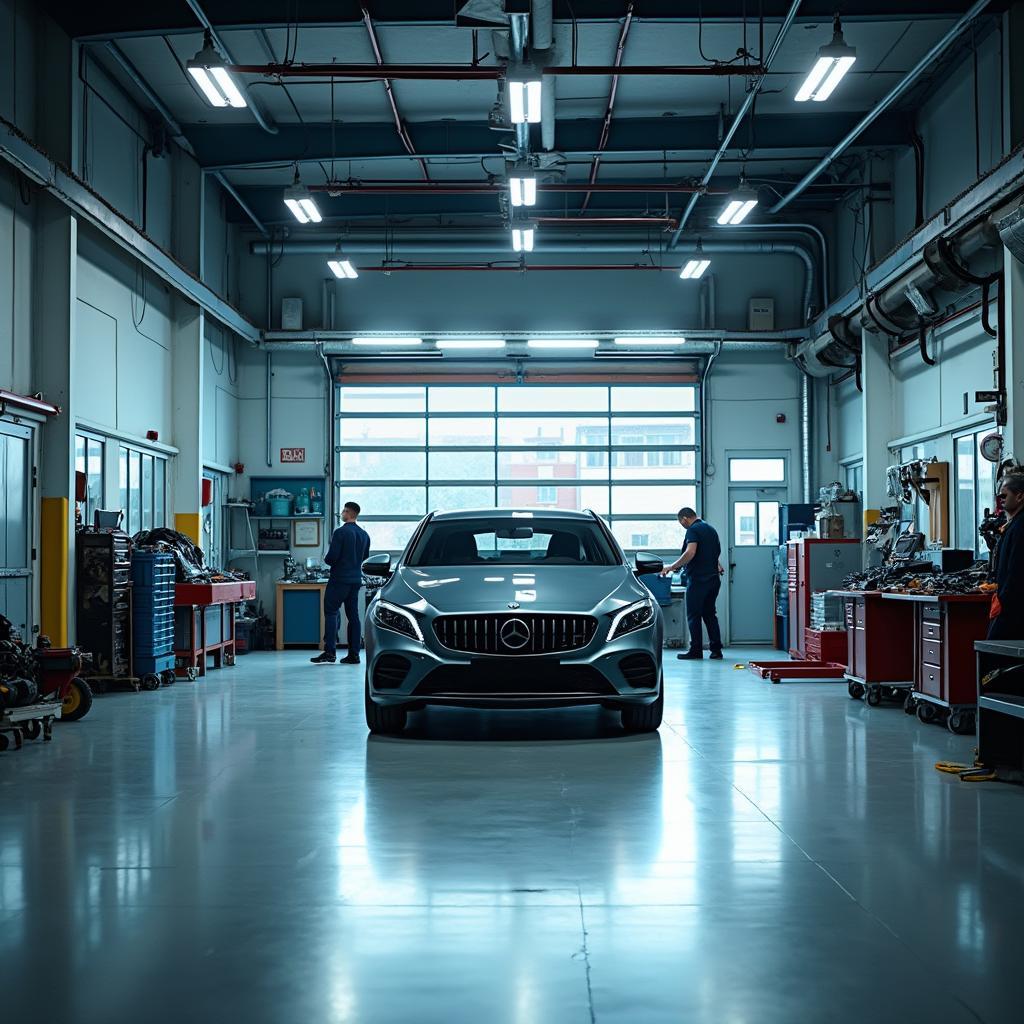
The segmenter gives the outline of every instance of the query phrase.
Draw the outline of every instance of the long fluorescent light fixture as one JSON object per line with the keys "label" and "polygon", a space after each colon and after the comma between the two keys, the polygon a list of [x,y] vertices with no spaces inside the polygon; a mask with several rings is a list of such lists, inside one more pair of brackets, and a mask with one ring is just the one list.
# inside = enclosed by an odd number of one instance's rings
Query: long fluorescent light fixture
{"label": "long fluorescent light fixture", "polygon": [[538,78],[529,80],[513,79],[507,80],[510,109],[511,124],[540,123],[541,117],[542,81]]}
{"label": "long fluorescent light fixture", "polygon": [[322,222],[322,216],[307,186],[301,183],[296,172],[294,184],[284,191],[284,203],[300,224],[317,223]]}
{"label": "long fluorescent light fixture", "polygon": [[717,219],[718,225],[736,225],[742,222],[758,204],[758,199],[756,191],[748,186],[745,181],[741,180],[740,187],[730,194],[725,206]]}
{"label": "long fluorescent light fixture", "polygon": [[617,337],[613,339],[615,345],[632,347],[635,346],[655,346],[662,347],[675,346],[685,344],[685,337],[636,336],[637,337]]}
{"label": "long fluorescent light fixture", "polygon": [[796,102],[805,102],[809,100],[820,102],[826,101],[855,62],[856,58],[856,49],[845,44],[840,19],[837,14],[834,19],[834,34],[831,44],[819,48],[817,60],[795,96]]}
{"label": "long fluorescent light fixture", "polygon": [[226,107],[245,108],[248,104],[227,69],[226,62],[220,53],[215,49],[209,31],[204,35],[204,46],[187,64],[187,70],[207,100],[212,106],[221,108]]}
{"label": "long fluorescent light fixture", "polygon": [[535,228],[531,226],[512,227],[512,236],[513,250],[516,252],[532,252],[534,249],[535,237]]}
{"label": "long fluorescent light fixture", "polygon": [[352,345],[361,346],[392,347],[414,347],[422,344],[422,339],[417,337],[356,337],[352,338]]}
{"label": "long fluorescent light fixture", "polygon": [[682,279],[694,280],[700,278],[710,265],[711,260],[705,259],[690,259],[682,268],[679,276]]}
{"label": "long fluorescent light fixture", "polygon": [[328,260],[328,266],[335,276],[340,279],[355,279],[359,276],[351,261],[345,259],[335,260]]}
{"label": "long fluorescent light fixture", "polygon": [[533,339],[527,341],[527,347],[534,349],[594,349],[598,347],[598,341],[594,339]]}
{"label": "long fluorescent light fixture", "polygon": [[510,173],[509,182],[511,203],[513,207],[529,207],[535,205],[537,196],[537,178],[532,174],[520,171],[515,171]]}
{"label": "long fluorescent light fixture", "polygon": [[447,350],[475,350],[504,349],[506,345],[505,339],[438,339],[436,345],[438,349]]}

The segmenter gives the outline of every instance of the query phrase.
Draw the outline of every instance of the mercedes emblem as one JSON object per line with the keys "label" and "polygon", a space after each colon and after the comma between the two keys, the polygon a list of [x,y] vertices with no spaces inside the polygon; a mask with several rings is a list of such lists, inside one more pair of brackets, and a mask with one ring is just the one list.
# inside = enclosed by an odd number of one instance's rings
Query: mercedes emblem
{"label": "mercedes emblem", "polygon": [[514,610],[520,608],[520,602],[512,601],[507,606],[508,608]]}
{"label": "mercedes emblem", "polygon": [[511,650],[520,650],[528,644],[531,638],[531,632],[528,625],[520,619],[514,618],[505,622],[502,626],[499,633],[501,640],[505,647]]}

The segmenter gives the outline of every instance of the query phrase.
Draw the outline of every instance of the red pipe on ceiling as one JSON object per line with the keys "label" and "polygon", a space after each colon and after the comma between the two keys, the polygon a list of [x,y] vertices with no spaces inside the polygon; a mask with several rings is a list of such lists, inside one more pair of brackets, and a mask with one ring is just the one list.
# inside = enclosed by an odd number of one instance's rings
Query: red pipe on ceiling
{"label": "red pipe on ceiling", "polygon": [[[275,78],[319,77],[340,79],[443,80],[504,80],[507,76],[507,68],[503,66],[432,64],[292,64],[228,65],[229,71]],[[634,76],[703,77],[743,76],[756,78],[765,74],[761,65],[743,64],[713,64],[709,65],[636,65],[632,66],[574,65],[537,68],[535,73],[546,76],[603,76],[626,75]]]}
{"label": "red pipe on ceiling", "polygon": [[630,217],[577,217],[538,217],[532,218],[536,223],[578,226],[641,226],[658,227],[664,230],[674,230],[678,222],[675,218],[666,216],[660,217],[644,217],[640,216]]}
{"label": "red pipe on ceiling", "polygon": [[359,271],[388,273],[426,271],[444,272],[453,271],[491,272],[505,272],[520,273],[528,271],[643,271],[647,272],[678,271],[678,267],[663,267],[651,265],[591,264],[563,265],[523,264],[510,265],[480,264],[408,264],[402,265],[360,266]]}

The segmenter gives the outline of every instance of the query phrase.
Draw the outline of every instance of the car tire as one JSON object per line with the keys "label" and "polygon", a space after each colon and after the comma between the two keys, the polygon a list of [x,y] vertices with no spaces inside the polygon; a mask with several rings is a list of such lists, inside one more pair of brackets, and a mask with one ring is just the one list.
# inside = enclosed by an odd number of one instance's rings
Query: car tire
{"label": "car tire", "polygon": [[369,690],[369,681],[367,675],[364,687],[364,700],[366,724],[371,733],[381,735],[393,735],[400,734],[404,729],[407,717],[407,712],[404,708],[379,705],[372,701]]}
{"label": "car tire", "polygon": [[621,712],[622,727],[629,732],[652,732],[657,730],[662,723],[664,704],[664,685],[662,684],[657,699],[650,704],[622,706]]}

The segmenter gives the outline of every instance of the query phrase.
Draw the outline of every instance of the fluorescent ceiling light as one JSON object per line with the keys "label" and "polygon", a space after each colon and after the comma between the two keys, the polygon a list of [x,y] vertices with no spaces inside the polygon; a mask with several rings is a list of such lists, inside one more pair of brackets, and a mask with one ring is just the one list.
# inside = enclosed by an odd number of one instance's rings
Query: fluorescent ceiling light
{"label": "fluorescent ceiling light", "polygon": [[513,248],[515,252],[532,252],[534,249],[535,228],[531,227],[513,227],[512,232],[512,236]]}
{"label": "fluorescent ceiling light", "polygon": [[691,259],[683,266],[679,275],[681,279],[696,279],[700,278],[710,265],[710,260],[706,259]]}
{"label": "fluorescent ceiling light", "polygon": [[328,266],[337,278],[342,279],[356,279],[358,274],[350,260],[344,259],[339,260],[328,260]]}
{"label": "fluorescent ceiling light", "polygon": [[214,47],[208,31],[204,38],[204,46],[187,64],[187,70],[209,103],[215,107],[224,107],[245,108],[247,104],[240,90],[227,69],[225,60]]}
{"label": "fluorescent ceiling light", "polygon": [[507,345],[504,339],[438,339],[436,343],[438,349],[465,350],[502,349]]}
{"label": "fluorescent ceiling light", "polygon": [[417,337],[355,337],[351,339],[353,345],[362,346],[393,347],[410,347],[417,346],[422,344],[422,339]]}
{"label": "fluorescent ceiling light", "polygon": [[529,207],[535,205],[537,194],[537,181],[535,176],[514,171],[509,178],[510,196],[512,207]]}
{"label": "fluorescent ceiling light", "polygon": [[284,203],[300,224],[313,223],[319,223],[323,220],[321,214],[308,188],[300,182],[297,171],[294,182],[284,193]]}
{"label": "fluorescent ceiling light", "polygon": [[539,349],[594,349],[598,347],[598,341],[594,339],[532,339],[527,342],[528,348]]}
{"label": "fluorescent ceiling light", "polygon": [[741,179],[740,186],[730,194],[725,206],[717,219],[718,225],[737,225],[743,221],[758,203],[757,192],[746,184],[745,179]]}
{"label": "fluorescent ceiling light", "polygon": [[618,337],[614,338],[614,344],[621,346],[673,346],[685,344],[685,337],[659,337],[655,336],[643,337]]}
{"label": "fluorescent ceiling light", "polygon": [[511,124],[537,123],[541,122],[541,107],[542,85],[541,79],[527,81],[521,80],[508,80],[508,89],[510,109]]}
{"label": "fluorescent ceiling light", "polygon": [[817,60],[796,94],[795,99],[798,103],[810,100],[820,102],[827,100],[856,60],[856,49],[846,45],[838,14],[834,19],[834,34],[831,44],[819,48]]}

